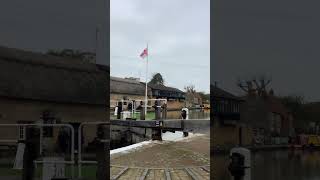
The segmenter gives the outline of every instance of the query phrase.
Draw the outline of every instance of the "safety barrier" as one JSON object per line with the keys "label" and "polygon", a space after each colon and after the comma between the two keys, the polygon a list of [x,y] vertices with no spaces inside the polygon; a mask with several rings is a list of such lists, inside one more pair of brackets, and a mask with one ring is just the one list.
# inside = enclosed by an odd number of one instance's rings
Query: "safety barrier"
{"label": "safety barrier", "polygon": [[[78,175],[80,179],[82,176],[82,164],[95,164],[98,162],[96,161],[88,161],[82,160],[82,137],[81,139],[82,133],[82,127],[86,125],[110,125],[110,122],[105,122],[102,121],[98,122],[84,122],[80,124],[78,131]],[[99,140],[102,142],[110,142],[110,140],[106,139],[104,140]]]}
{"label": "safety barrier", "polygon": [[[0,124],[0,127],[25,127],[29,126],[44,127],[66,127],[70,128],[71,132],[71,148],[70,161],[33,161],[36,163],[60,163],[71,164],[71,174],[73,178],[74,176],[74,163],[75,165],[74,156],[74,129],[72,125],[68,124]],[[17,142],[17,140],[15,139],[0,139],[0,142]],[[42,138],[41,140],[42,135],[41,133],[40,138],[40,153],[42,150],[41,148],[42,144]]]}

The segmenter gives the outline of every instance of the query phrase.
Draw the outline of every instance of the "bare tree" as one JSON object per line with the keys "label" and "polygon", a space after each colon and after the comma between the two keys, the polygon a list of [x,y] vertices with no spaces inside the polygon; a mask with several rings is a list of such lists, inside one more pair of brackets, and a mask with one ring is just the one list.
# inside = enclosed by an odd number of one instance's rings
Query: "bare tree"
{"label": "bare tree", "polygon": [[184,88],[187,93],[196,93],[195,86],[193,85],[187,85],[189,86],[185,86]]}
{"label": "bare tree", "polygon": [[241,89],[247,93],[245,94],[256,94],[260,96],[265,96],[267,93],[267,86],[270,85],[271,81],[271,78],[268,78],[264,75],[262,75],[258,78],[255,77],[247,80],[240,80],[240,78],[238,78],[237,82],[237,86]]}
{"label": "bare tree", "polygon": [[248,94],[254,93],[258,90],[254,87],[253,82],[252,80],[248,80],[242,81],[239,79],[237,81],[238,88],[239,87]]}

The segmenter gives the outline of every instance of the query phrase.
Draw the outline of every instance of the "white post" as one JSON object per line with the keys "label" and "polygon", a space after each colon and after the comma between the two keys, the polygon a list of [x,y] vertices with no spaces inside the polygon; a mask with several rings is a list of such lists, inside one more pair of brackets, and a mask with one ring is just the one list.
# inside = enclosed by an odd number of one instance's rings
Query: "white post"
{"label": "white post", "polygon": [[147,53],[146,68],[146,72],[145,87],[145,120],[147,116],[147,100],[148,102],[147,97],[147,84],[148,70],[148,59],[149,55],[148,44],[147,45]]}

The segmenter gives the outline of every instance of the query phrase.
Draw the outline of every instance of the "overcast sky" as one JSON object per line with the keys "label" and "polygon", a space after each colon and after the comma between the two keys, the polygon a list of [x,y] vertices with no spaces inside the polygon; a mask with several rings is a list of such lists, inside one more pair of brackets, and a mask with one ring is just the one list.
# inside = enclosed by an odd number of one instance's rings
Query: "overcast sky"
{"label": "overcast sky", "polygon": [[210,0],[201,0],[199,1],[191,0],[111,0],[110,28],[111,74],[112,76],[125,77],[131,76],[140,78],[143,82],[145,79],[145,61],[139,57],[148,42],[149,46],[149,68],[148,79],[150,80],[152,74],[158,72],[163,75],[166,85],[176,87],[182,90],[187,85],[195,85],[196,90],[209,92],[210,74]]}
{"label": "overcast sky", "polygon": [[[253,0],[216,0],[212,10],[213,16],[213,47],[211,65],[210,69],[209,36],[209,0],[119,0],[112,0],[111,5],[111,74],[119,77],[134,76],[144,78],[145,69],[143,60],[138,57],[149,41],[150,59],[150,75],[155,72],[162,73],[168,85],[174,86],[182,89],[185,85],[194,84],[198,90],[209,90],[209,70],[211,70],[211,82],[218,81],[218,86],[235,93],[240,92],[235,85],[237,78],[266,74],[272,77],[272,86],[276,93],[281,95],[292,94],[301,94],[311,101],[320,101],[319,69],[320,65],[320,22],[320,1],[284,0],[280,1],[276,0],[261,1]],[[1,0],[0,5],[0,45],[44,52],[48,49],[65,48],[80,49],[88,51],[95,51],[96,42],[95,37],[96,28],[105,16],[101,14],[109,12],[100,4],[101,0],[30,0],[26,1],[16,0]],[[107,56],[99,63],[108,64]],[[100,29],[100,35],[107,35],[104,30]]]}
{"label": "overcast sky", "polygon": [[319,80],[320,70],[320,13],[319,9],[320,5],[320,1],[282,0],[270,0],[266,1],[248,0],[219,0],[212,9],[214,17],[213,19],[214,25],[213,33],[214,47],[212,54],[211,82],[218,81],[218,86],[235,93],[240,93],[239,88],[235,86],[237,78],[248,78],[256,75],[265,74],[272,77],[272,87],[277,95],[284,95],[293,94],[304,95],[308,101],[320,101],[320,85]]}
{"label": "overcast sky", "polygon": [[[101,4],[104,0],[29,0],[25,1],[17,0],[1,0],[0,5],[0,21],[1,25],[0,32],[0,45],[15,48],[19,48],[27,50],[45,52],[49,49],[65,49],[63,48],[77,49],[94,52],[96,45],[96,29],[100,23],[102,18],[101,14],[103,6]],[[107,13],[106,9],[103,10]],[[105,63],[107,65],[107,59]]]}

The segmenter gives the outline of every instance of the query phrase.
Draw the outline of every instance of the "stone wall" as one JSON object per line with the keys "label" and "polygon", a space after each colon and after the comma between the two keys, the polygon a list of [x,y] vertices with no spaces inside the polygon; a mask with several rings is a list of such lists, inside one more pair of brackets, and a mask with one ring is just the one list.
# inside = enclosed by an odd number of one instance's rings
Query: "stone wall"
{"label": "stone wall", "polygon": [[121,147],[126,146],[144,141],[152,139],[152,129],[148,128],[130,127],[124,126],[120,126],[112,125],[111,128],[111,147],[112,149]]}

